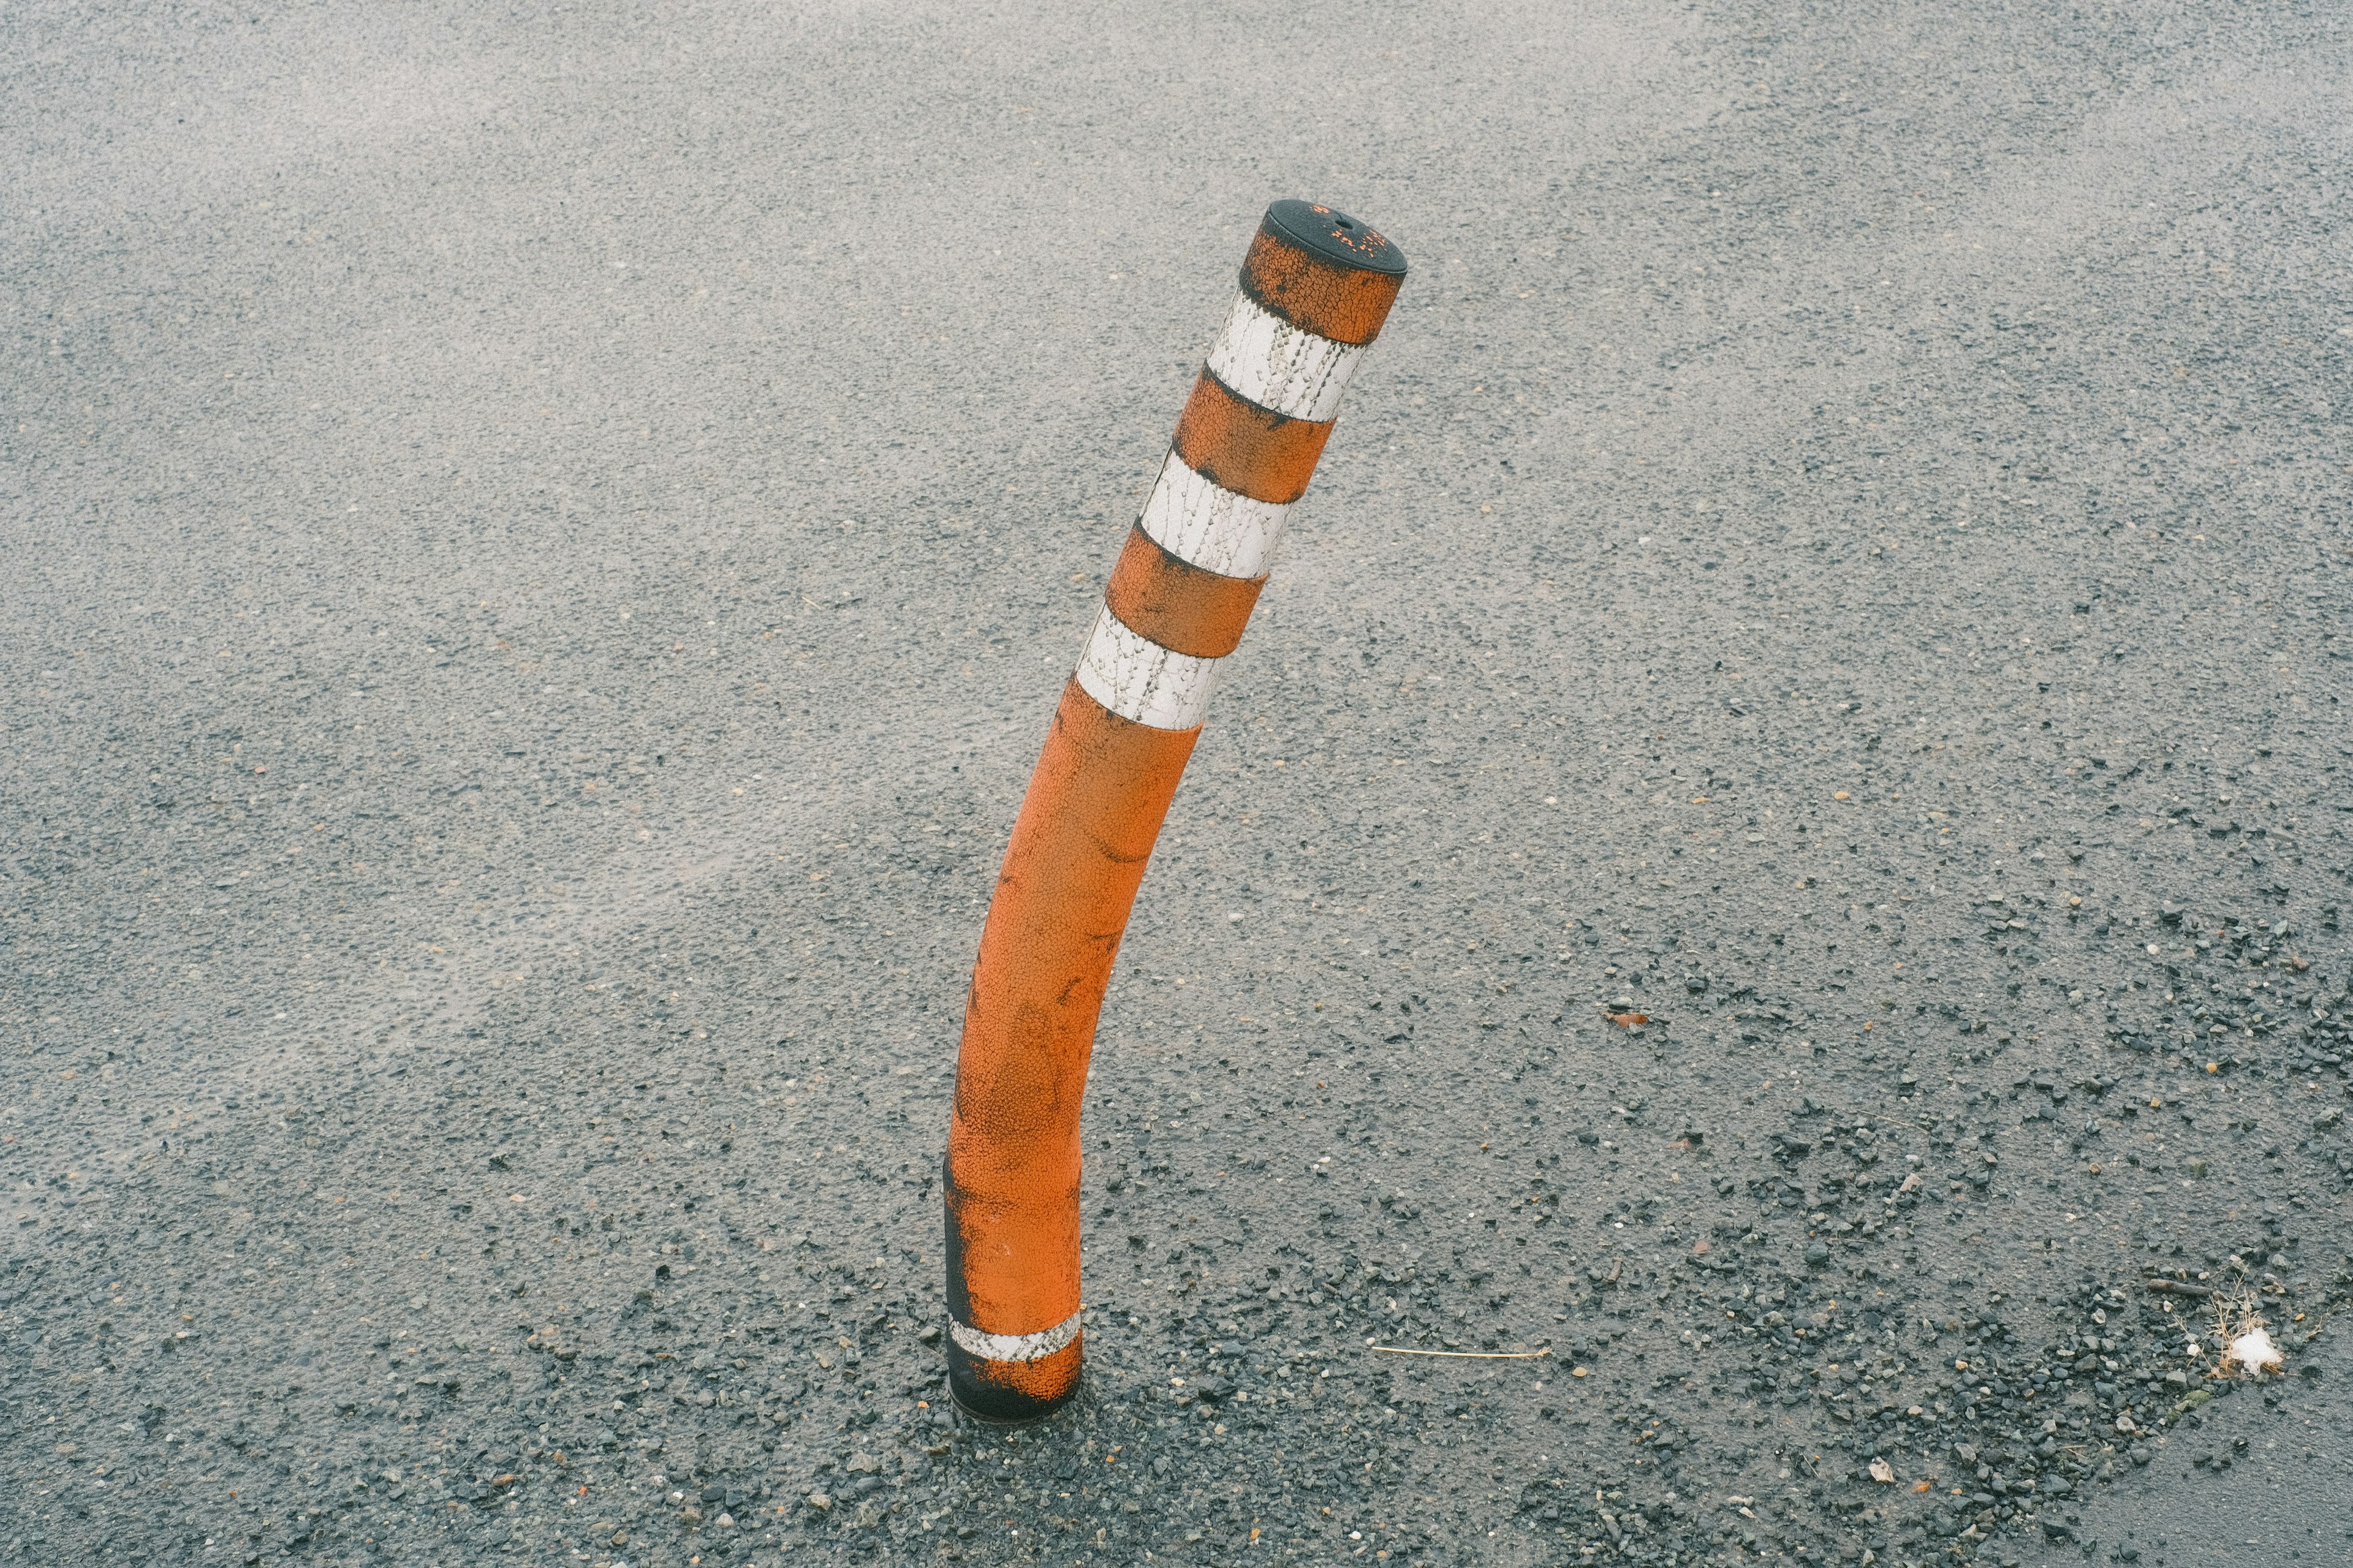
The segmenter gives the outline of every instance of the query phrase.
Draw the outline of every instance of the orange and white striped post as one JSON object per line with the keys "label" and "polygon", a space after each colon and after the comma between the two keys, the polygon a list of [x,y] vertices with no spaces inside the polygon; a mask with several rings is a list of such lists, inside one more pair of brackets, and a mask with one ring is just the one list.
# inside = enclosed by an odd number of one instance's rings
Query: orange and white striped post
{"label": "orange and white striped post", "polygon": [[1062,695],[1008,847],[971,981],[950,1122],[944,1176],[950,1385],[957,1403],[984,1418],[1020,1421],[1046,1414],[1075,1394],[1081,1375],[1080,1113],[1099,1011],[1136,890],[1201,725],[1221,661],[1238,647],[1291,508],[1306,489],[1350,377],[1380,329],[1407,272],[1401,253],[1376,231],[1328,207],[1282,200],[1269,207],[1241,268],[1240,290],[1189,397],[1157,482],[1118,560],[1099,614]]}

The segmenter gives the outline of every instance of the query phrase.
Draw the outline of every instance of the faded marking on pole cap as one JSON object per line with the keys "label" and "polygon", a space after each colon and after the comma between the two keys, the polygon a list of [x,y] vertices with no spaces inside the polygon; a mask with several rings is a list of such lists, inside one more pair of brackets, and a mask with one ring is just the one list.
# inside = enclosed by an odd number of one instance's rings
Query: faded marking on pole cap
{"label": "faded marking on pole cap", "polygon": [[1318,258],[1347,268],[1403,277],[1409,269],[1402,253],[1374,228],[1328,205],[1294,199],[1280,199],[1268,205],[1262,223]]}
{"label": "faded marking on pole cap", "polygon": [[968,1353],[988,1361],[1003,1363],[1022,1363],[1040,1360],[1058,1352],[1072,1342],[1080,1331],[1082,1313],[1075,1312],[1050,1329],[1030,1334],[1012,1335],[990,1333],[969,1326],[950,1316],[948,1329],[955,1343]]}

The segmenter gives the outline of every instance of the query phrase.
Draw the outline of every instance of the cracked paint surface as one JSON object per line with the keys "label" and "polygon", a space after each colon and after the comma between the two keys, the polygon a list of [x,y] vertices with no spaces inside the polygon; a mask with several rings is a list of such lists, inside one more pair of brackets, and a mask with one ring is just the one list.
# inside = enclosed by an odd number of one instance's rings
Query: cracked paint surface
{"label": "cracked paint surface", "polygon": [[1231,577],[1252,578],[1266,575],[1289,518],[1291,505],[1257,501],[1219,486],[1191,468],[1172,449],[1139,520],[1139,526],[1161,546],[1188,563]]}
{"label": "cracked paint surface", "polygon": [[1204,720],[1220,660],[1190,657],[1164,648],[1122,624],[1107,606],[1100,610],[1075,671],[1080,685],[1110,712],[1155,728],[1176,731],[1197,729]]}
{"label": "cracked paint surface", "polygon": [[1261,307],[1246,293],[1240,293],[1209,353],[1208,369],[1229,389],[1254,404],[1293,418],[1318,422],[1335,419],[1345,390],[1365,351],[1305,331]]}

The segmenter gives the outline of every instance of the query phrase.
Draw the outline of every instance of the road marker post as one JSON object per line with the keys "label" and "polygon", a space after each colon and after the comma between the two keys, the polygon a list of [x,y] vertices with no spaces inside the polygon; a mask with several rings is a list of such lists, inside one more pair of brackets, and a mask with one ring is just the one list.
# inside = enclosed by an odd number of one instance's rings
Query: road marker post
{"label": "road marker post", "polygon": [[1284,200],[1269,206],[1242,266],[1240,290],[1185,407],[1157,482],[1124,546],[1073,675],[1066,684],[1008,846],[970,982],[944,1163],[949,1382],[965,1410],[993,1421],[1023,1421],[1049,1414],[1078,1391],[1082,1368],[1080,1237],[1081,1109],[1099,1011],[1137,889],[1203,720],[1221,662],[1239,644],[1291,509],[1306,489],[1352,374],[1379,331],[1407,272],[1403,256],[1375,230],[1328,207]]}

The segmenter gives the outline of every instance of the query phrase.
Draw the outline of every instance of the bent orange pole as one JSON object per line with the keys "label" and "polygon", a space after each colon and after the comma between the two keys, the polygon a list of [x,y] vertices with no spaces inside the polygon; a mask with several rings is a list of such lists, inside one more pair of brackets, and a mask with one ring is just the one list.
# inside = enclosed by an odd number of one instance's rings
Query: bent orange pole
{"label": "bent orange pole", "polygon": [[1100,1008],[1137,889],[1195,742],[1222,660],[1239,646],[1292,505],[1304,493],[1351,374],[1380,329],[1407,272],[1403,256],[1376,231],[1327,207],[1284,200],[1270,205],[1243,265],[1240,292],[1184,410],[1157,484],[1124,547],[1074,675],[1066,685],[1008,845],[971,979],[950,1123],[944,1177],[950,1388],[960,1405],[988,1419],[1022,1420],[1046,1414],[1075,1394],[1081,1375],[1080,1112]]}

